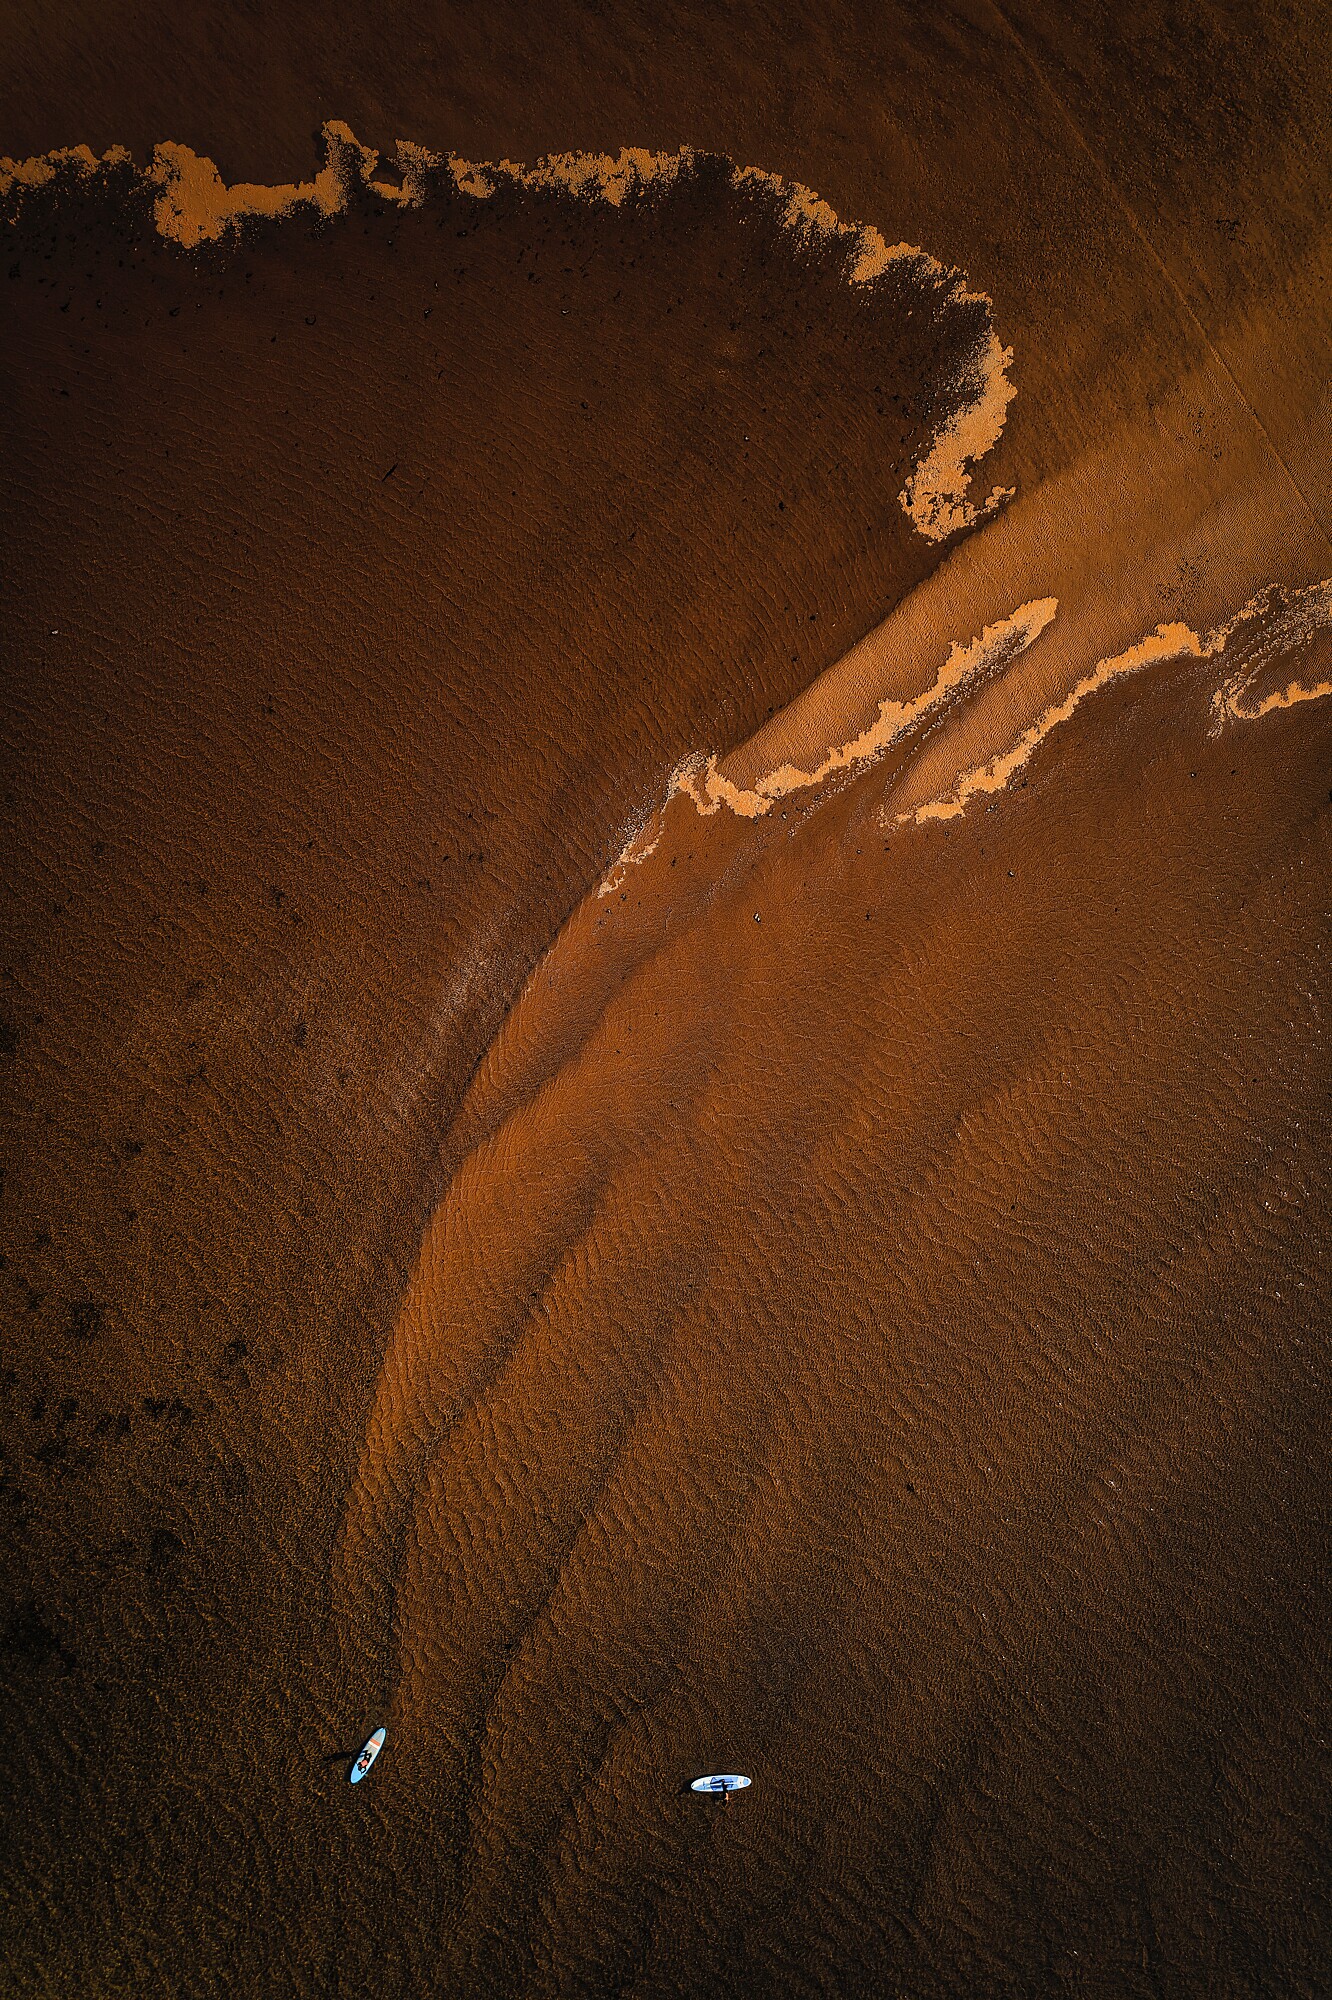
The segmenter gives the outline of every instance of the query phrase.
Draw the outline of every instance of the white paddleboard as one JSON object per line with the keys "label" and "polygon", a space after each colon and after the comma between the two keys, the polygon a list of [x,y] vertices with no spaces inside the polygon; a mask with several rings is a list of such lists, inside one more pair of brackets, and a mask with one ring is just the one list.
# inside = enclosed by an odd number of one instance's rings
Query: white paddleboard
{"label": "white paddleboard", "polygon": [[734,1774],[717,1774],[700,1777],[691,1782],[691,1789],[696,1792],[705,1793],[728,1793],[749,1787],[752,1781],[749,1776]]}
{"label": "white paddleboard", "polygon": [[386,1730],[382,1726],[374,1731],[361,1750],[350,1772],[350,1782],[355,1785],[364,1777],[374,1762],[383,1746],[386,1736]]}

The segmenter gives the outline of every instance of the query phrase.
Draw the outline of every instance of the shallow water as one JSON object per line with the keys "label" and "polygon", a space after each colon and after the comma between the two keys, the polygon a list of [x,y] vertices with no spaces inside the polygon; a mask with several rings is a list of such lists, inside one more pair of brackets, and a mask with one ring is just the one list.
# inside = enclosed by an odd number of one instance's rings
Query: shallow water
{"label": "shallow water", "polygon": [[[1096,107],[1139,58],[1063,25],[899,16],[863,39],[736,35],[707,68],[667,53],[650,117],[603,51],[552,134],[549,66],[496,140],[482,129],[506,87],[472,50],[448,132],[419,64],[399,63],[406,134],[481,159],[691,137],[827,193],[842,215],[918,244],[984,288],[1020,394],[970,490],[1018,489],[997,519],[939,550],[900,505],[981,321],[847,283],[846,253],[740,201],[721,161],[663,200],[614,207],[524,188],[407,211],[364,189],[328,221],[300,212],[186,257],[125,194],[79,186],[16,224],[6,523],[6,1069],[3,1667],[14,1714],[3,1956],[15,1992],[614,1994],[1316,1994],[1327,1958],[1327,897],[1332,829],[1324,427],[1323,168],[1294,31],[1160,29],[1153,73],[1194,79],[1115,130]],[[122,126],[14,115],[14,154],[78,140],[213,144],[230,179],[310,175],[272,108],[311,121],[278,56],[243,158],[225,104],[194,91],[189,20],[172,26],[190,124],[124,92]],[[720,1767],[755,1777],[729,1808],[688,1795],[690,1777]],[[736,76],[803,76],[784,127]],[[387,1749],[354,1794],[346,1765],[377,1722]],[[1215,228],[1207,171],[1241,224]],[[934,102],[959,124],[946,173]]]}

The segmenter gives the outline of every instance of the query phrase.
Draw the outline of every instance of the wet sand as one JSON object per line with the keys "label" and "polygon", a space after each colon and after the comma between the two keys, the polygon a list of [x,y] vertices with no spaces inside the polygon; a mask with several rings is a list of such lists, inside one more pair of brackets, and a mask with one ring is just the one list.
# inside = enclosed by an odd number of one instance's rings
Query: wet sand
{"label": "wet sand", "polygon": [[[5,759],[4,1672],[13,1736],[1,1952],[13,1992],[1084,1995],[1318,1994],[1329,1955],[1327,966],[1332,779],[1325,123],[1314,26],[1209,11],[1125,40],[1033,15],[587,17],[362,23],[294,13],[271,35],[149,15],[22,33],[0,146],[14,158],[127,144],[137,166],[9,189]],[[1018,394],[958,503],[1016,489],[992,520],[934,540],[911,480],[978,397],[974,357],[993,336]],[[420,184],[351,150],[333,202],[276,197],[234,231],[207,175],[143,181],[159,141],[217,161],[219,183],[316,185],[326,118],[389,154],[396,139],[470,163]],[[700,148],[685,173],[608,201],[601,167],[531,176],[478,163]],[[859,283],[866,238],[837,236],[802,187],[910,257]],[[719,1767],[755,1776],[730,1809],[688,1796],[688,1778]],[[195,239],[161,234],[162,189],[198,189]],[[345,1760],[380,1721],[387,1751],[353,1795]],[[245,99],[217,86],[222,59],[257,76]]]}

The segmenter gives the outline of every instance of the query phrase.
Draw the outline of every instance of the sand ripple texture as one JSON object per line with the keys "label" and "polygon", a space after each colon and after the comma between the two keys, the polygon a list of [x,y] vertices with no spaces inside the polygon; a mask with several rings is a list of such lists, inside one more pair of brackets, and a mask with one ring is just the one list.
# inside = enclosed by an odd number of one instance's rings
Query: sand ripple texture
{"label": "sand ripple texture", "polygon": [[[220,1971],[245,1991],[414,1990],[439,1949],[438,1827],[420,1808],[348,1819],[340,1748],[392,1691],[394,1668],[365,1650],[394,1616],[389,1567],[361,1580],[373,1603],[360,1625],[335,1593],[335,1549],[384,1349],[430,1213],[451,1170],[440,1140],[532,965],[611,862],[660,776],[701,740],[748,736],[938,558],[899,499],[971,393],[969,368],[991,334],[989,307],[924,257],[850,280],[868,239],[790,220],[791,194],[699,158],[653,198],[613,201],[512,176],[484,198],[449,181],[410,209],[358,179],[339,214],[281,213],[192,248],[161,235],[143,178],[77,158],[11,181],[5,636],[6,983],[5,1518],[12,1532],[3,1657],[26,1748],[3,1868],[26,1913],[6,1934],[6,1961],[21,1989],[211,1992]],[[415,1913],[365,1925],[353,1912],[383,1884],[414,1880]]]}
{"label": "sand ripple texture", "polygon": [[[711,154],[663,177],[630,154],[550,174],[438,164],[388,175],[337,133],[323,175],[268,204],[168,150],[148,169],[81,156],[12,181],[5,641],[6,987],[4,1669],[11,1717],[2,1953],[11,1991],[119,1995],[906,1995],[911,2000],[1317,1995],[1332,1948],[1328,1865],[1329,993],[1332,746],[1317,241],[1275,305],[1160,276],[1089,169],[1069,202],[1128,271],[1083,347],[1033,352],[1033,371],[1067,376],[1015,445],[1027,384],[994,455],[1013,499],[946,547],[917,531],[912,484],[965,409],[996,411],[989,304],[926,259],[862,267],[867,238]],[[755,1778],[730,1809],[690,1796],[688,1778],[721,1767]],[[345,1760],[378,1721],[388,1747],[353,1796]]]}
{"label": "sand ripple texture", "polygon": [[[886,834],[882,771],[755,823],[672,800],[653,850],[610,897],[590,897],[528,988],[463,1106],[466,1157],[430,1225],[380,1382],[341,1558],[352,1619],[362,1579],[393,1569],[396,1625],[385,1641],[409,1785],[433,1800],[455,1932],[449,1975],[481,1990],[721,1992],[732,1955],[756,1991],[1045,1991],[1093,1964],[1092,1992],[1142,1991],[1201,1947],[1226,1961],[1233,1991],[1256,1990],[1268,1953],[1298,1973],[1305,1919],[1281,1933],[1245,1899],[1275,1893],[1274,1826],[1291,1883],[1319,1865],[1314,1726],[1327,1633],[1305,1570],[1312,1523],[1321,1546],[1326,1310],[1327,719],[1282,718],[1268,737],[1209,734],[1210,664],[1189,656],[1145,691],[1106,685],[1030,756],[1016,799]],[[701,1823],[679,1797],[693,1769],[734,1762],[768,1781],[751,1814]],[[1299,1693],[1273,1741],[1261,1688],[1269,1672]]]}

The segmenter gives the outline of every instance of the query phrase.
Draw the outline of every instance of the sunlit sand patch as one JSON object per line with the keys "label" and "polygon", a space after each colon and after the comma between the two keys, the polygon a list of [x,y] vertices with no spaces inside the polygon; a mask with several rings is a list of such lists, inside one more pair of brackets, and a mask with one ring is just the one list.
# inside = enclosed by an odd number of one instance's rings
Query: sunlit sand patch
{"label": "sunlit sand patch", "polygon": [[167,142],[157,145],[147,176],[161,188],[153,209],[158,233],[188,249],[221,237],[244,217],[278,217],[308,207],[327,217],[337,212],[345,202],[348,180],[337,149],[330,145],[328,165],[309,183],[272,187],[248,184],[226,187],[214,163],[193,153],[190,148]]}
{"label": "sunlit sand patch", "polygon": [[[116,146],[98,158],[85,145],[19,161],[0,157],[0,215],[16,223],[33,196],[68,183],[85,190],[114,184],[151,195],[153,225],[161,237],[189,251],[233,237],[250,221],[302,216],[326,221],[346,212],[360,193],[406,209],[425,206],[435,185],[466,199],[487,201],[506,187],[623,207],[628,201],[679,186],[701,173],[706,157],[687,145],[674,155],[624,147],[617,155],[564,152],[530,166],[508,160],[476,163],[399,139],[393,153],[398,180],[383,178],[378,152],[361,144],[346,124],[331,120],[322,128],[326,163],[310,181],[271,185],[224,182],[214,162],[173,141],[158,143],[146,170],[138,170],[126,148]],[[949,379],[938,384],[945,413],[897,498],[920,535],[938,543],[992,514],[1013,492],[997,486],[979,506],[967,498],[972,468],[998,441],[1015,389],[1007,374],[1013,355],[994,334],[987,295],[969,290],[962,275],[910,243],[891,244],[872,226],[844,223],[814,191],[759,168],[732,166],[729,181],[737,199],[765,204],[797,247],[833,246],[844,254],[844,282],[853,289],[871,292],[893,275],[938,295],[950,307],[986,307],[983,324]]]}
{"label": "sunlit sand patch", "polygon": [[981,353],[974,358],[966,385],[967,399],[958,417],[940,433],[902,492],[901,503],[921,533],[931,540],[941,540],[993,514],[1016,490],[997,486],[979,509],[962,497],[969,479],[966,468],[992,449],[1003,428],[1008,404],[1016,392],[1006,373],[1012,359],[1012,349],[1004,349],[992,334]]}

